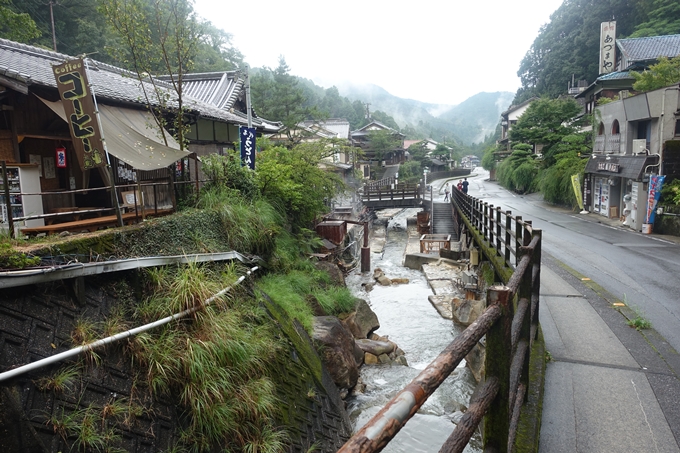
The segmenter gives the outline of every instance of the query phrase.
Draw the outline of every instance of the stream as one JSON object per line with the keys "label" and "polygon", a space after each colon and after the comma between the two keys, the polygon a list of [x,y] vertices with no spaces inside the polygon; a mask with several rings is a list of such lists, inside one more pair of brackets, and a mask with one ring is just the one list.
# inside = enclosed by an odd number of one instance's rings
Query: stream
{"label": "stream", "polygon": [[[459,330],[452,321],[442,318],[428,300],[428,296],[433,294],[423,273],[401,266],[408,238],[406,218],[415,216],[417,209],[406,209],[393,217],[387,224],[386,241],[383,253],[371,253],[371,272],[362,275],[358,270],[350,274],[345,281],[355,296],[366,300],[379,319],[381,327],[375,332],[379,335],[387,336],[405,352],[409,366],[393,365],[364,365],[361,369],[361,378],[366,386],[365,393],[348,398],[348,409],[355,433],[367,422],[393,397],[408,384],[452,341]],[[460,411],[466,407],[476,384],[473,377],[463,361],[426,402],[417,413],[385,448],[384,452],[437,452],[455,428],[454,420],[462,415]],[[388,278],[408,278],[410,283],[384,287],[377,284],[370,293],[363,290],[362,283],[373,283],[373,271],[380,267]],[[466,449],[465,453],[476,453],[481,451],[481,440],[476,434]]]}

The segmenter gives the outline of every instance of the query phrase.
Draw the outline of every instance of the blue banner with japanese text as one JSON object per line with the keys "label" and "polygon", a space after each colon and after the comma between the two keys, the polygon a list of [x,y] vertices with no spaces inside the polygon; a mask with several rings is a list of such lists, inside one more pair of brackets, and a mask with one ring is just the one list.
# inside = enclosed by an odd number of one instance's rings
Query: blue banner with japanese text
{"label": "blue banner with japanese text", "polygon": [[255,128],[250,128],[242,126],[239,128],[240,140],[240,149],[242,165],[254,170],[255,166],[255,156],[256,136],[256,132]]}
{"label": "blue banner with japanese text", "polygon": [[665,179],[665,175],[652,175],[649,182],[648,199],[648,204],[646,220],[646,224],[654,224],[656,206],[660,198],[663,185]]}

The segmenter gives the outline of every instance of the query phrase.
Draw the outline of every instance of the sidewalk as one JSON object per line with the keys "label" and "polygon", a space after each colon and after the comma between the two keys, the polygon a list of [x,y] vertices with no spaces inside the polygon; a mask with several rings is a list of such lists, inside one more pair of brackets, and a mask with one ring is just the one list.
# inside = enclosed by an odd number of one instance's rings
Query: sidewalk
{"label": "sidewalk", "polygon": [[[577,279],[548,261],[542,265],[541,278],[540,319],[546,346],[551,358],[547,365],[539,452],[680,452],[677,440],[680,435],[680,383],[677,372],[680,362],[675,351],[655,351],[652,347],[655,339],[646,339],[638,332],[625,324],[625,319],[607,302],[586,287],[578,284]],[[573,279],[577,289],[568,281]]]}
{"label": "sidewalk", "polygon": [[[539,318],[550,359],[546,368],[543,409],[539,445],[539,453],[644,452],[680,452],[680,357],[654,329],[636,330],[628,326],[622,313],[632,315],[632,311],[626,307],[614,307],[615,297],[607,299],[545,255],[542,261]],[[546,209],[569,213],[583,220],[629,231],[618,219],[610,219],[593,213],[583,214],[537,201]],[[680,238],[651,233],[652,236],[680,244]]]}

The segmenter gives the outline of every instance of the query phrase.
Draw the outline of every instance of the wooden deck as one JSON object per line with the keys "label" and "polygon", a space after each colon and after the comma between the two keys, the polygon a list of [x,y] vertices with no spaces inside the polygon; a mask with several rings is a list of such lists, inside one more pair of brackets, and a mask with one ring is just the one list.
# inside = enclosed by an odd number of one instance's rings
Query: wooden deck
{"label": "wooden deck", "polygon": [[[118,220],[116,215],[105,216],[87,219],[78,220],[36,227],[22,228],[21,233],[27,236],[35,236],[42,233],[49,235],[66,231],[71,233],[90,232],[96,231],[101,228],[114,227],[118,226]],[[129,212],[122,215],[124,224],[128,225],[139,222],[143,218],[141,212]],[[144,217],[161,216],[171,214],[173,209],[160,209],[156,211],[152,209],[144,211]]]}

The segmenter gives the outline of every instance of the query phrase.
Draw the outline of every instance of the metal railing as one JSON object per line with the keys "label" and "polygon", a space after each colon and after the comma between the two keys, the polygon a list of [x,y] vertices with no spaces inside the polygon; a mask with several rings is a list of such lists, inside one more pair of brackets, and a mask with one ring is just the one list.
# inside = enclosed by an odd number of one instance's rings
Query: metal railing
{"label": "metal railing", "polygon": [[[339,453],[381,451],[482,338],[486,335],[485,378],[476,391],[467,411],[439,452],[462,452],[483,421],[483,443],[485,452],[513,452],[518,424],[528,394],[532,392],[529,368],[530,355],[538,330],[541,246],[541,231],[533,228],[531,223],[489,207],[482,202],[461,192],[455,194],[452,203],[468,234],[472,236],[484,254],[493,254],[492,264],[505,284],[492,286],[487,291],[487,307],[480,317],[450,343],[442,353],[343,446]],[[510,272],[506,272],[512,262],[506,253],[516,256],[516,264]],[[502,231],[506,232],[499,251],[496,247]],[[518,225],[521,233],[512,232],[512,224]]]}

